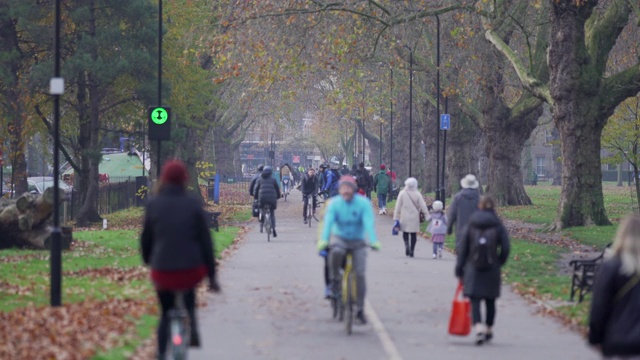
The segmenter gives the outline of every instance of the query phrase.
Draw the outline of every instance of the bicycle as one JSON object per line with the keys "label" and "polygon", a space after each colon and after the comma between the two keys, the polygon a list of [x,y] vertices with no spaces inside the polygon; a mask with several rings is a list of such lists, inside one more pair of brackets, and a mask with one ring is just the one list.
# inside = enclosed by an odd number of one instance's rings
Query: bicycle
{"label": "bicycle", "polygon": [[357,296],[357,282],[356,275],[353,269],[353,257],[352,253],[353,249],[347,249],[345,256],[345,260],[343,264],[343,268],[341,286],[341,294],[338,296],[332,296],[331,301],[333,314],[333,318],[338,317],[338,321],[345,321],[345,328],[347,335],[351,335],[354,317],[354,307],[356,306]]}
{"label": "bicycle", "polygon": [[270,205],[266,205],[262,207],[261,212],[261,216],[260,218],[262,222],[260,227],[262,232],[263,226],[267,233],[267,239],[269,243],[272,231],[271,226],[272,226],[271,219],[271,207]]}
{"label": "bicycle", "polygon": [[[356,276],[353,270],[353,258],[351,250],[347,250],[345,257],[345,261],[342,274],[341,289],[341,294],[336,296],[335,294],[331,298],[331,302],[333,318],[336,318],[340,321],[345,321],[345,328],[347,335],[351,335],[354,315],[353,307],[357,298],[357,289]],[[346,320],[345,317],[345,311],[346,313]]]}
{"label": "bicycle", "polygon": [[189,315],[186,309],[184,301],[184,291],[176,291],[174,294],[174,308],[170,310],[168,315],[169,319],[169,339],[167,353],[173,358],[171,359],[180,360],[187,359],[187,353],[191,338],[190,327],[190,322]]}
{"label": "bicycle", "polygon": [[[302,195],[306,198],[306,202],[304,206],[305,221],[307,221],[309,227],[311,227],[312,218],[313,219],[315,219],[317,223],[319,220],[316,216],[316,210],[319,206],[321,204],[325,202],[316,200],[315,208],[313,205],[313,195]],[[311,212],[311,215],[309,215],[309,212]]]}

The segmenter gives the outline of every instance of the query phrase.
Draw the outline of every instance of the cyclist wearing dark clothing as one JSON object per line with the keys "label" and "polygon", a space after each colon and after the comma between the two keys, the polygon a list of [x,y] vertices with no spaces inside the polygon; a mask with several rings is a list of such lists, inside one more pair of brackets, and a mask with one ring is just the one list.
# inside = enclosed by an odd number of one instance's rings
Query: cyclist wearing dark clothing
{"label": "cyclist wearing dark clothing", "polygon": [[270,205],[271,209],[270,208],[273,236],[277,237],[276,229],[275,210],[277,207],[277,200],[281,198],[282,195],[276,179],[273,178],[273,171],[270,166],[266,166],[263,170],[261,177],[257,182],[254,192],[257,195],[260,208],[264,207],[266,205]]}
{"label": "cyclist wearing dark clothing", "polygon": [[307,210],[310,214],[313,209],[307,209],[308,201],[308,197],[312,195],[312,205],[314,210],[317,204],[317,199],[318,179],[315,174],[315,170],[311,167],[302,179],[301,187],[300,189],[303,195],[303,213],[304,223],[307,224]]}
{"label": "cyclist wearing dark clothing", "polygon": [[199,201],[187,195],[186,187],[187,181],[187,169],[182,162],[173,160],[166,163],[162,168],[159,191],[148,203],[146,207],[143,229],[140,242],[143,262],[151,267],[151,275],[161,307],[161,316],[157,331],[159,357],[163,359],[169,336],[169,311],[174,307],[175,291],[184,292],[184,303],[190,318],[191,330],[191,346],[199,347],[200,343],[195,314],[195,288],[201,280],[208,276],[210,290],[218,291],[212,240],[203,209]]}
{"label": "cyclist wearing dark clothing", "polygon": [[264,168],[264,165],[259,165],[256,173],[252,179],[249,186],[249,194],[256,199],[257,199],[257,194],[254,193],[254,189],[256,184],[259,179],[262,172]]}

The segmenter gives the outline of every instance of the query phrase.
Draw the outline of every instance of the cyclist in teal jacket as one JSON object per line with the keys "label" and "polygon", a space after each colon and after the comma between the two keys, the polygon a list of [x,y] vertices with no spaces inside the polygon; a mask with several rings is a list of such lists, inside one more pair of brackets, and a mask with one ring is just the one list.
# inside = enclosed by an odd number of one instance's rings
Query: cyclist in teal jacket
{"label": "cyclist in teal jacket", "polygon": [[366,292],[366,284],[365,279],[367,246],[365,235],[367,236],[371,247],[376,250],[380,249],[380,243],[377,238],[374,223],[374,214],[370,201],[364,196],[356,195],[357,187],[355,179],[351,176],[347,175],[340,178],[339,189],[340,196],[336,196],[328,205],[324,218],[323,230],[318,243],[318,250],[325,250],[329,245],[330,236],[334,235],[336,239],[331,249],[329,261],[332,285],[332,296],[339,298],[341,278],[340,270],[347,252],[351,251],[353,259],[353,268],[355,272],[357,281],[357,320],[362,324],[366,324],[367,321],[363,311]]}

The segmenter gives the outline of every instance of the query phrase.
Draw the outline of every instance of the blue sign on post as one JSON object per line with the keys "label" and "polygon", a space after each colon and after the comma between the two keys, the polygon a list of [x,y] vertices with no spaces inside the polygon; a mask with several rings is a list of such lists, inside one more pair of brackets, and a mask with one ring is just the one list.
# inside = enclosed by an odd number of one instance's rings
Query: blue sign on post
{"label": "blue sign on post", "polygon": [[441,114],[440,119],[440,129],[443,130],[450,130],[450,114]]}

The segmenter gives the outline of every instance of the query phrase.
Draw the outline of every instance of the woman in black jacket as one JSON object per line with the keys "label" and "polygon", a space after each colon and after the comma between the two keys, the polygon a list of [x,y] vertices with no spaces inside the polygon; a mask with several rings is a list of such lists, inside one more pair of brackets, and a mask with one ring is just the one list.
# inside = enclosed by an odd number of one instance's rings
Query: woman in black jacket
{"label": "woman in black jacket", "polygon": [[589,328],[589,343],[598,348],[606,358],[637,359],[640,355],[640,215],[629,215],[622,223],[619,228],[612,249],[613,257],[603,263],[597,276],[593,291]]}
{"label": "woman in black jacket", "polygon": [[[501,268],[507,261],[510,250],[510,241],[506,230],[501,221],[495,213],[495,202],[491,196],[485,196],[480,199],[478,206],[479,210],[475,211],[471,216],[459,244],[456,268],[456,275],[463,283],[464,295],[470,298],[472,309],[472,318],[476,334],[476,344],[480,345],[492,339],[493,335],[492,329],[496,313],[495,300],[500,296],[501,284]],[[483,325],[481,313],[481,304],[483,300],[486,306],[486,321]]]}
{"label": "woman in black jacket", "polygon": [[157,331],[158,339],[158,355],[162,360],[166,350],[169,332],[168,311],[174,307],[175,291],[184,291],[184,302],[191,320],[191,347],[200,345],[195,316],[195,286],[208,275],[210,291],[218,291],[219,287],[216,280],[213,244],[203,208],[198,200],[187,195],[186,189],[187,179],[187,169],[181,161],[173,160],[166,163],[162,169],[158,194],[149,201],[146,208],[143,231],[141,237],[141,247],[144,264],[151,266],[151,275],[161,307],[161,317]]}

